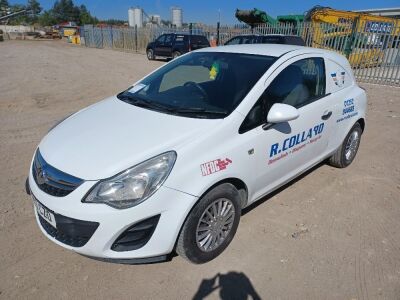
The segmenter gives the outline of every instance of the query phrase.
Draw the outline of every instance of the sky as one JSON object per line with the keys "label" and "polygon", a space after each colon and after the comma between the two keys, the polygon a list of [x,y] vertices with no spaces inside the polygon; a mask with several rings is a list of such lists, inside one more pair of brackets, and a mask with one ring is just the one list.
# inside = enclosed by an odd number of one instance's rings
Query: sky
{"label": "sky", "polygon": [[[316,5],[328,6],[333,8],[345,10],[353,10],[373,8],[377,8],[400,7],[400,0],[349,0],[345,1],[341,0],[320,2],[316,1],[304,0],[289,1],[279,0],[272,1],[238,0],[197,0],[193,1],[185,0],[102,0],[73,0],[76,5],[84,4],[92,14],[100,19],[117,19],[128,20],[128,8],[138,6],[144,9],[147,14],[159,14],[164,19],[168,20],[171,18],[170,7],[177,6],[183,8],[183,22],[187,23],[192,22],[200,22],[208,24],[215,24],[218,20],[220,11],[221,24],[231,24],[238,23],[234,15],[237,8],[244,9],[250,9],[257,8],[265,11],[272,16],[291,14],[302,14],[309,9]],[[38,0],[44,9],[50,9],[53,5],[55,0]],[[9,0],[9,4],[26,4],[27,0]]]}

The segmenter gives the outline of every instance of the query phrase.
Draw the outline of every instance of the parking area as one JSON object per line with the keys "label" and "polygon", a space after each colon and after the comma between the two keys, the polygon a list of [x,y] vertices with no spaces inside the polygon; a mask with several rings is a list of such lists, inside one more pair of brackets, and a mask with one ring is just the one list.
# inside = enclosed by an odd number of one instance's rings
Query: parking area
{"label": "parking area", "polygon": [[71,113],[125,89],[149,72],[162,65],[164,61],[148,61],[144,55],[69,45],[61,41],[7,41],[0,44],[0,298],[91,298],[179,299],[223,299],[257,297],[264,299],[399,299],[400,289],[400,88],[363,84],[369,98],[367,124],[358,155],[352,165],[345,169],[338,169],[322,164],[244,212],[235,238],[226,251],[216,259],[204,265],[193,265],[177,256],[168,262],[148,265],[124,265],[99,262],[63,249],[49,241],[43,236],[36,224],[31,200],[25,192],[24,184],[35,147],[53,124]]}

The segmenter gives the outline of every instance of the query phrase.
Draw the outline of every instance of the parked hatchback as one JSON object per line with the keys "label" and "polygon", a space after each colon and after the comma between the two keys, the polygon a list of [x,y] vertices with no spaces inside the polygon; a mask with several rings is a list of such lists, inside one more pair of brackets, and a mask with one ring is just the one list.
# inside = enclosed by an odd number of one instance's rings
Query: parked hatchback
{"label": "parked hatchback", "polygon": [[[152,262],[165,260],[172,251],[195,263],[204,263],[218,256],[230,244],[238,227],[242,209],[260,199],[326,159],[334,166],[343,168],[351,164],[356,155],[365,125],[366,93],[356,83],[350,66],[346,58],[336,53],[319,49],[285,45],[237,45],[202,49],[174,59],[122,92],[71,115],[48,132],[34,153],[27,183],[27,191],[32,196],[37,222],[44,235],[57,244],[87,256],[119,262]],[[323,193],[324,187],[310,186],[310,193]],[[254,235],[255,240],[266,237]]]}
{"label": "parked hatchback", "polygon": [[180,34],[164,34],[160,36],[154,41],[148,44],[146,49],[147,57],[150,61],[157,57],[170,58],[175,58],[185,53],[210,46],[209,42],[205,36],[200,35]]}
{"label": "parked hatchback", "polygon": [[224,45],[248,44],[285,44],[292,45],[305,46],[305,42],[301,37],[292,35],[286,35],[272,34],[270,35],[244,35],[236,36],[227,41]]}

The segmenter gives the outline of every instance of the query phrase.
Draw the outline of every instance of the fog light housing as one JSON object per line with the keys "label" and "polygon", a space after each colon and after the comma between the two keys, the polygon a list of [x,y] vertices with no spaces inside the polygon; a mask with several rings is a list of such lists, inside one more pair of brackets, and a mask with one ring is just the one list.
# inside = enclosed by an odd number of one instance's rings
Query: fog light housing
{"label": "fog light housing", "polygon": [[115,241],[111,247],[112,250],[119,252],[136,250],[142,247],[149,241],[151,237],[154,232],[160,218],[160,215],[157,215],[144,220],[137,223],[133,225],[124,231]]}

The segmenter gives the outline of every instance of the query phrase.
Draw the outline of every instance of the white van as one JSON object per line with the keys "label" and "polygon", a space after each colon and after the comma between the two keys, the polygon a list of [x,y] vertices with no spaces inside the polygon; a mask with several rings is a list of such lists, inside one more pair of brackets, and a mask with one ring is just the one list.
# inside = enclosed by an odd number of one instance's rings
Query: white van
{"label": "white van", "polygon": [[26,188],[33,198],[37,221],[41,230],[49,239],[62,246],[87,256],[124,263],[165,261],[173,251],[194,263],[204,263],[218,256],[233,239],[241,217],[241,210],[325,159],[335,166],[343,168],[349,165],[355,157],[365,125],[366,94],[356,83],[349,63],[343,56],[329,51],[290,45],[257,44],[205,48],[182,56],[169,62],[118,95],[99,102],[70,116],[51,129],[40,143],[34,155]]}

